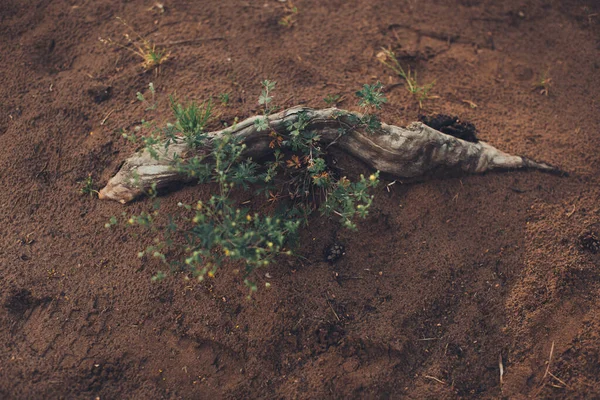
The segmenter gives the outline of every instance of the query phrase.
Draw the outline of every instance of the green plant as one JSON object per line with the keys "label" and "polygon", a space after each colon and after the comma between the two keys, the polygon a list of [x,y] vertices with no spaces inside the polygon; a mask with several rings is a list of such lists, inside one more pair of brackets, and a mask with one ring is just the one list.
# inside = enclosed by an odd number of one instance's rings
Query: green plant
{"label": "green plant", "polygon": [[[272,154],[270,159],[260,165],[245,155],[246,146],[242,137],[232,134],[233,128],[210,138],[204,133],[204,127],[211,114],[210,101],[198,107],[195,103],[179,104],[171,99],[174,122],[164,127],[154,127],[150,136],[142,141],[152,156],[158,159],[163,154],[157,146],[160,141],[166,147],[175,142],[183,141],[191,147],[205,149],[192,158],[173,157],[171,166],[195,181],[215,185],[210,196],[187,204],[179,203],[181,214],[168,216],[168,223],[161,219],[158,206],[151,212],[146,212],[127,218],[127,224],[145,227],[157,238],[152,245],[139,253],[140,257],[151,256],[160,260],[173,270],[182,271],[200,280],[215,275],[219,267],[226,265],[238,265],[244,269],[244,280],[253,291],[257,289],[250,276],[255,269],[267,265],[280,255],[290,255],[301,225],[308,223],[308,216],[318,209],[322,215],[338,216],[343,226],[356,230],[355,218],[366,216],[374,198],[368,191],[379,183],[378,172],[366,177],[362,175],[354,182],[332,170],[326,161],[326,153],[320,142],[320,136],[311,129],[308,114],[301,112],[282,129],[275,130],[270,126],[269,117],[274,110],[272,93],[276,86],[275,82],[264,80],[258,102],[263,108],[263,115],[255,120],[256,127],[270,133]],[[379,108],[385,100],[381,94],[381,84],[366,85],[358,92],[363,107]],[[266,201],[242,208],[235,199],[243,192],[264,193]],[[165,275],[160,271],[152,280],[161,280]],[[111,228],[117,220],[113,219],[106,225]],[[150,194],[154,196],[156,192],[154,187]],[[344,127],[339,134],[345,134]]]}
{"label": "green plant", "polygon": [[175,128],[167,131],[169,138],[176,140],[175,134],[180,135],[190,148],[194,149],[202,146],[206,138],[204,128],[212,114],[212,102],[210,99],[200,104],[192,101],[185,105],[176,102],[172,96],[170,97],[171,109],[176,121],[174,126],[166,126],[169,128]]}
{"label": "green plant", "polygon": [[549,95],[549,92],[551,85],[552,78],[549,76],[549,72],[548,70],[544,72],[538,77],[538,79],[531,85],[533,86],[533,90],[537,90],[541,94],[547,96]]}
{"label": "green plant", "polygon": [[260,95],[257,103],[263,107],[263,112],[264,118],[257,118],[254,123],[258,129],[265,130],[263,129],[268,129],[268,117],[273,110],[272,102],[273,98],[271,95],[276,86],[276,82],[268,80],[263,80],[261,84],[263,88]]}
{"label": "green plant", "polygon": [[[155,70],[158,74],[160,65],[164,63],[169,58],[170,53],[163,49],[158,48],[153,42],[138,33],[128,24],[121,18],[118,17],[116,18],[136,36],[133,39],[127,32],[124,35],[127,41],[128,45],[124,45],[109,38],[100,38],[99,40],[103,43],[109,45],[113,45],[131,52],[142,59],[142,65],[145,71]],[[128,47],[130,43],[134,47]]]}
{"label": "green plant", "polygon": [[417,72],[412,72],[409,67],[406,72],[392,51],[387,49],[382,49],[382,51],[376,56],[381,63],[389,68],[404,80],[408,91],[416,98],[419,104],[419,108],[422,108],[423,101],[430,99],[438,98],[438,96],[430,96],[429,93],[435,84],[434,82],[421,86],[418,83],[417,76]]}
{"label": "green plant", "polygon": [[79,190],[80,194],[85,195],[93,196],[98,194],[98,191],[94,189],[95,185],[94,181],[91,174],[89,174],[84,181],[77,182],[82,185]]}
{"label": "green plant", "polygon": [[363,114],[361,118],[356,121],[359,125],[363,125],[368,132],[373,132],[381,127],[381,123],[375,112],[380,109],[383,103],[388,102],[382,92],[383,86],[379,81],[372,85],[365,84],[362,89],[356,92],[356,96],[360,99],[358,105],[362,108]]}
{"label": "green plant", "polygon": [[335,106],[340,102],[341,98],[341,96],[337,94],[333,95],[332,94],[328,94],[323,100],[329,107]]}
{"label": "green plant", "polygon": [[281,25],[290,28],[294,25],[295,21],[295,18],[298,13],[298,9],[290,0],[288,3],[284,4],[285,15],[283,17],[282,16],[278,22]]}
{"label": "green plant", "polygon": [[146,111],[155,110],[157,105],[155,101],[155,89],[154,85],[151,81],[149,84],[149,90],[151,94],[152,99],[151,103],[147,101],[145,97],[141,92],[137,92],[136,95],[137,100],[141,102],[146,103],[147,105]]}
{"label": "green plant", "polygon": [[229,105],[230,99],[230,94],[228,93],[222,93],[219,95],[219,99],[223,107],[227,107]]}

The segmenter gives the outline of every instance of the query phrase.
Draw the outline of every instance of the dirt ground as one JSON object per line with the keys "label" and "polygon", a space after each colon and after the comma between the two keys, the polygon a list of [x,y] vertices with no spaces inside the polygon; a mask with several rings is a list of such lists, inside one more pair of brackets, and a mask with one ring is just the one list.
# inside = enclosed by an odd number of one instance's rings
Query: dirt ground
{"label": "dirt ground", "polygon": [[[600,398],[600,134],[600,4],[594,0],[353,0],[297,0],[291,27],[278,24],[286,14],[285,3],[273,0],[164,1],[163,11],[151,0],[1,0],[0,5],[0,257],[0,399],[315,398]],[[230,104],[218,107],[211,128],[257,113],[261,79],[278,81],[274,100],[281,108],[301,104],[324,108],[328,93],[345,96],[339,107],[355,109],[354,93],[363,83],[385,82],[389,101],[380,113],[383,120],[400,126],[417,119],[420,113],[444,112],[475,123],[482,139],[503,150],[558,165],[571,174],[567,178],[528,171],[442,177],[378,188],[372,212],[355,233],[339,229],[338,221],[315,217],[302,234],[301,258],[288,258],[256,275],[258,284],[272,283],[248,300],[246,288],[229,269],[220,270],[216,278],[204,283],[188,283],[176,274],[157,284],[149,280],[161,265],[135,256],[151,239],[122,228],[108,230],[103,226],[111,216],[148,210],[151,202],[142,200],[126,206],[77,193],[89,173],[100,188],[135,147],[121,138],[121,129],[130,129],[146,117],[158,122],[169,120],[167,95],[201,100],[229,92]],[[140,60],[128,51],[100,43],[99,37],[122,41],[126,30],[116,16],[172,53],[158,75],[141,71]],[[440,97],[425,102],[423,111],[375,56],[382,47],[391,47],[424,83],[436,81],[431,94]],[[209,188],[189,186],[161,198],[165,207],[207,196]],[[157,87],[158,111],[149,115],[135,98],[138,91],[147,94],[150,81]],[[334,241],[345,244],[346,255],[333,265],[323,261],[323,250]],[[548,96],[532,85],[545,74],[552,79]]]}

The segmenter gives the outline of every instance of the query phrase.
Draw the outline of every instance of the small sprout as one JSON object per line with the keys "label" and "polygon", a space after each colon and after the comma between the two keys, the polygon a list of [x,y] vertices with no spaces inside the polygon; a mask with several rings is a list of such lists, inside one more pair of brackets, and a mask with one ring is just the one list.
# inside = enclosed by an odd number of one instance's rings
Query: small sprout
{"label": "small sprout", "polygon": [[292,1],[287,2],[289,3],[284,4],[284,8],[285,16],[281,17],[278,23],[283,26],[289,28],[290,28],[296,23],[295,18],[298,13],[298,9],[292,2]]}
{"label": "small sprout", "polygon": [[151,279],[152,282],[159,282],[166,278],[166,274],[163,272],[162,271],[158,271]]}
{"label": "small sprout", "polygon": [[549,75],[549,71],[547,70],[539,76],[539,78],[532,84],[533,88],[533,90],[537,90],[541,94],[547,96],[549,95],[549,91],[552,83],[552,79]]}
{"label": "small sprout", "polygon": [[85,195],[93,196],[99,193],[98,192],[98,191],[94,189],[95,184],[91,175],[90,173],[85,180],[78,183],[82,184],[82,186],[79,190],[80,194]]}
{"label": "small sprout", "polygon": [[227,107],[229,105],[230,99],[230,94],[228,93],[222,93],[219,95],[219,99],[223,107]]}
{"label": "small sprout", "polygon": [[329,107],[336,106],[340,102],[341,98],[341,96],[337,94],[333,95],[332,94],[328,94],[323,100]]}
{"label": "small sprout", "polygon": [[118,221],[116,217],[114,216],[113,216],[108,220],[110,221],[105,224],[105,228],[110,228],[115,225],[117,225]]}

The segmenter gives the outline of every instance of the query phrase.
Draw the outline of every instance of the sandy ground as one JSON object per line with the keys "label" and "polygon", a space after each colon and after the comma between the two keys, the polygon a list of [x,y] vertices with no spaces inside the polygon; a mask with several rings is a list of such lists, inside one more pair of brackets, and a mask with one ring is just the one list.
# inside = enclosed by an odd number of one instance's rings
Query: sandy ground
{"label": "sandy ground", "polygon": [[[439,398],[600,398],[600,257],[598,253],[600,140],[600,6],[597,1],[373,0],[297,0],[291,28],[277,23],[288,14],[280,1],[164,1],[164,13],[153,1],[71,0],[3,0],[0,4],[0,216],[0,397],[8,399],[55,398]],[[447,113],[475,123],[482,139],[503,150],[558,165],[571,174],[565,178],[533,172],[512,172],[472,176],[434,177],[418,183],[401,183],[377,189],[373,210],[355,233],[342,230],[336,220],[314,217],[303,232],[299,258],[286,259],[256,274],[261,285],[269,272],[271,287],[246,300],[247,289],[229,269],[221,269],[213,281],[190,284],[176,274],[157,284],[149,280],[161,265],[134,257],[152,238],[121,228],[106,230],[103,226],[111,216],[151,209],[149,200],[125,206],[78,194],[81,183],[90,173],[99,189],[135,148],[120,136],[146,118],[161,123],[169,119],[167,95],[200,100],[228,92],[232,101],[226,106],[219,105],[211,127],[255,114],[262,79],[278,81],[275,101],[281,108],[301,104],[322,108],[327,94],[346,96],[339,106],[354,109],[353,93],[364,83],[385,82],[389,101],[380,113],[383,120],[400,126],[417,119],[419,113]],[[127,51],[100,43],[99,37],[121,40],[127,29],[115,19],[120,16],[144,36],[172,52],[158,75],[141,71],[140,60]],[[419,107],[395,77],[374,57],[382,46],[393,48],[423,83],[436,81],[431,94],[440,97]],[[174,210],[176,202],[207,198],[210,188],[192,185],[162,197],[163,207]],[[159,109],[150,114],[134,97],[154,82]],[[335,241],[345,244],[347,254],[334,265],[323,262],[323,249]],[[552,81],[547,96],[532,88],[544,73]],[[341,166],[360,171],[352,160],[342,158]]]}

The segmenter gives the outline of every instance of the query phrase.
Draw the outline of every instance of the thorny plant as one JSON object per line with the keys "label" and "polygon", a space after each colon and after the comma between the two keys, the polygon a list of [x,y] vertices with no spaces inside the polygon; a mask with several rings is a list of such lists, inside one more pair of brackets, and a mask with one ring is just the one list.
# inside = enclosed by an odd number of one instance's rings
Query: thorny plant
{"label": "thorny plant", "polygon": [[435,84],[434,82],[421,86],[418,83],[416,71],[412,72],[409,67],[407,70],[404,69],[393,52],[388,49],[382,48],[381,52],[377,54],[377,58],[381,63],[389,68],[405,81],[405,85],[407,89],[417,100],[419,104],[419,108],[423,108],[423,101],[430,99],[438,98],[438,96],[430,96],[429,93]]}
{"label": "thorny plant", "polygon": [[155,70],[158,75],[160,67],[169,57],[170,53],[163,49],[158,48],[155,44],[135,31],[134,29],[121,18],[117,17],[120,22],[132,32],[135,37],[133,39],[129,33],[125,33],[124,36],[128,44],[125,45],[115,41],[110,38],[98,38],[102,43],[122,48],[133,53],[142,59],[142,65],[145,71]]}
{"label": "thorny plant", "polygon": [[[334,215],[339,217],[343,226],[356,230],[355,217],[365,217],[374,197],[367,192],[378,184],[379,172],[353,182],[328,165],[326,151],[320,143],[320,136],[311,129],[308,115],[302,111],[288,123],[284,132],[274,130],[270,125],[269,117],[274,110],[272,94],[276,86],[275,82],[264,80],[258,102],[263,107],[263,115],[255,120],[256,127],[270,133],[272,154],[270,159],[260,165],[244,154],[246,146],[241,138],[232,134],[236,126],[218,136],[208,136],[204,129],[211,115],[210,101],[199,106],[193,102],[181,104],[171,98],[171,108],[176,122],[160,127],[145,123],[141,129],[152,129],[150,135],[142,136],[137,133],[123,134],[130,140],[143,143],[152,156],[158,159],[161,155],[160,147],[183,141],[191,147],[206,150],[191,158],[171,157],[172,166],[198,182],[216,185],[210,197],[187,204],[179,203],[180,215],[169,216],[166,224],[159,216],[159,204],[155,205],[154,210],[126,218],[129,224],[149,228],[156,238],[153,244],[139,253],[140,257],[151,256],[161,260],[173,271],[185,272],[187,278],[205,279],[206,274],[211,278],[224,263],[244,266],[244,280],[253,292],[258,289],[249,276],[256,268],[266,266],[281,254],[291,255],[300,226],[308,222],[308,216],[317,209],[324,216]],[[377,109],[385,99],[381,94],[381,84],[367,85],[358,93],[362,108]],[[235,195],[249,191],[265,194],[265,205],[242,207],[234,200]],[[371,116],[364,122],[358,117],[358,124],[373,124],[377,117]],[[161,280],[166,274],[160,271],[152,280]],[[107,227],[117,224],[117,218],[112,218]],[[149,194],[155,197],[157,188],[153,187]],[[340,135],[345,134],[345,128],[340,126]]]}

